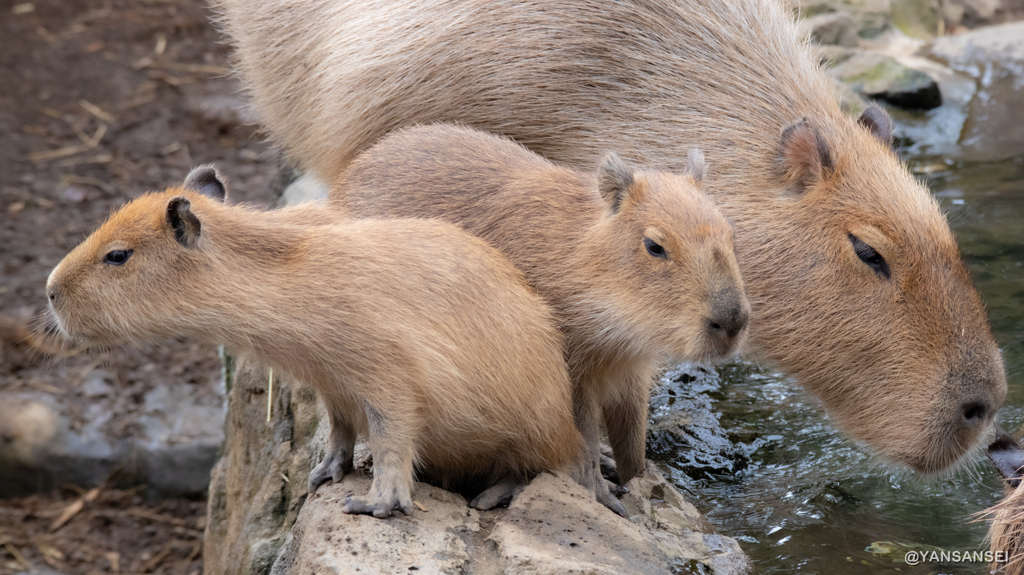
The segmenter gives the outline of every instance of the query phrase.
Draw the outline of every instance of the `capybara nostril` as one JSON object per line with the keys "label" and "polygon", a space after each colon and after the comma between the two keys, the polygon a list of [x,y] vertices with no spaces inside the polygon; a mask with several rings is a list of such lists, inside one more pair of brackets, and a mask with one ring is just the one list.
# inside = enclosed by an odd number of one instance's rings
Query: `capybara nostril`
{"label": "capybara nostril", "polygon": [[983,401],[972,401],[964,404],[962,410],[964,424],[968,427],[976,427],[985,423],[988,419],[988,415],[995,411]]}
{"label": "capybara nostril", "polygon": [[730,338],[735,338],[746,326],[750,314],[741,306],[736,306],[731,308],[724,313],[720,313],[708,318],[706,324],[709,331],[716,337],[724,336]]}

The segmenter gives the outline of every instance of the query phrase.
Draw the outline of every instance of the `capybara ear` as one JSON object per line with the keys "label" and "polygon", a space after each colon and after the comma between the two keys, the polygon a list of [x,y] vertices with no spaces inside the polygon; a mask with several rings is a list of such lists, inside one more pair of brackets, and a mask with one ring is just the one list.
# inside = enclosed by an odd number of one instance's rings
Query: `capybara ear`
{"label": "capybara ear", "polygon": [[801,194],[808,188],[824,179],[834,166],[828,145],[820,133],[807,118],[803,119],[785,129],[782,134],[778,158],[783,178],[790,189]]}
{"label": "capybara ear", "polygon": [[633,170],[614,153],[609,153],[603,161],[599,170],[599,191],[602,197],[609,205],[614,213],[618,211],[627,194],[628,188],[634,184]]}
{"label": "capybara ear", "polygon": [[193,169],[186,178],[183,187],[186,189],[200,193],[213,199],[223,202],[226,196],[226,188],[222,180],[215,167],[211,164],[206,164]]}
{"label": "capybara ear", "polygon": [[174,233],[176,240],[183,246],[187,248],[195,248],[201,233],[201,224],[199,219],[190,209],[190,203],[185,197],[174,197],[167,204],[167,221]]}
{"label": "capybara ear", "polygon": [[687,166],[687,173],[692,177],[695,182],[700,183],[705,176],[706,168],[706,162],[702,151],[695,148],[688,151]]}
{"label": "capybara ear", "polygon": [[869,105],[862,113],[858,119],[858,123],[863,126],[868,128],[874,136],[887,146],[891,146],[893,142],[893,123],[890,115],[879,107],[874,105]]}

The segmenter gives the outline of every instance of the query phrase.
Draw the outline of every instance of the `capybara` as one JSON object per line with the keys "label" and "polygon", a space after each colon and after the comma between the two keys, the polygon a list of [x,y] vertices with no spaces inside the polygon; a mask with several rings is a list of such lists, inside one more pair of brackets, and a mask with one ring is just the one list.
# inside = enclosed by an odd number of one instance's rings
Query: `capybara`
{"label": "capybara", "polygon": [[1000,429],[987,452],[990,460],[1005,481],[1006,495],[1003,500],[979,515],[983,518],[991,520],[989,539],[991,543],[992,559],[989,564],[990,572],[1008,575],[1024,575],[1024,482],[1022,478],[1024,470],[1024,449],[1011,435]]}
{"label": "capybara", "polygon": [[526,275],[526,279],[554,309],[565,337],[566,355],[573,387],[576,424],[586,441],[590,459],[574,475],[608,507],[624,515],[600,474],[600,440],[602,416],[616,461],[619,480],[624,483],[643,469],[650,384],[667,359],[716,360],[736,350],[750,312],[733,249],[733,228],[696,185],[704,172],[703,156],[693,151],[685,176],[630,168],[612,153],[593,175],[558,166],[507,139],[463,127],[439,125],[403,129],[385,138],[358,157],[336,182],[329,199],[331,205],[354,217],[433,217],[448,220],[489,241]]}
{"label": "capybara", "polygon": [[225,345],[316,389],[327,407],[331,430],[326,458],[309,475],[310,491],[332,478],[337,482],[351,467],[356,435],[367,432],[373,463],[373,482],[368,498],[349,498],[344,511],[387,517],[395,510],[411,514],[414,466],[445,484],[520,482],[535,472],[575,466],[584,444],[573,423],[571,390],[560,335],[550,308],[527,286],[521,273],[495,249],[451,224],[428,220],[337,220],[336,225],[297,225],[298,220],[318,221],[310,206],[266,211],[224,204],[225,189],[212,168],[204,167],[192,171],[183,187],[144,195],[123,206],[52,271],[45,288],[57,326],[67,338],[83,344],[114,345],[167,336],[185,336]]}
{"label": "capybara", "polygon": [[946,220],[924,186],[917,182],[893,151],[889,116],[872,106],[858,120],[845,116],[834,101],[829,81],[796,31],[790,10],[781,0],[551,0],[544,2],[424,2],[216,0],[224,29],[235,42],[238,68],[270,137],[302,168],[330,183],[358,153],[391,130],[409,125],[451,121],[509,137],[553,161],[588,169],[608,150],[652,169],[683,170],[688,148],[702,148],[712,169],[701,184],[736,227],[736,252],[753,309],[747,348],[755,358],[794,377],[822,403],[840,429],[888,460],[926,473],[950,469],[982,442],[1006,393],[1002,358]]}

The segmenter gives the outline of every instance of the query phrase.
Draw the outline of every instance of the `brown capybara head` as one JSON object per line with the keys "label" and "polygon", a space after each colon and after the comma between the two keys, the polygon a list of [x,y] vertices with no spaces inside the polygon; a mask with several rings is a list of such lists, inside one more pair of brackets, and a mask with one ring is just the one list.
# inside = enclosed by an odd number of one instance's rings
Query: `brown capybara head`
{"label": "brown capybara head", "polygon": [[[930,474],[953,466],[991,430],[994,417],[1007,392],[1001,355],[991,335],[982,302],[973,287],[947,223],[931,196],[912,178],[891,149],[891,121],[879,108],[869,108],[858,123],[817,124],[814,119],[801,119],[781,132],[777,170],[784,187],[771,209],[791,214],[775,221],[774,240],[762,243],[752,236],[738,249],[762,250],[774,257],[745,255],[752,268],[744,272],[758,277],[760,295],[774,299],[755,302],[757,328],[751,337],[770,341],[777,359],[827,406],[836,422],[855,439],[871,444],[884,458]],[[749,223],[757,217],[751,213],[738,216]],[[755,234],[759,225],[748,223]]]}
{"label": "brown capybara head", "polygon": [[750,313],[750,307],[734,252],[732,226],[698,186],[705,169],[702,153],[691,150],[686,175],[657,171],[633,170],[612,153],[606,157],[599,170],[598,189],[609,209],[594,230],[593,256],[586,265],[607,266],[593,274],[606,280],[595,282],[605,297],[615,302],[616,321],[627,327],[625,333],[637,334],[621,344],[625,350],[631,347],[631,341],[657,345],[656,356],[706,362],[720,359],[736,351],[742,339]]}
{"label": "brown capybara head", "polygon": [[197,296],[194,289],[206,283],[207,263],[194,247],[203,239],[202,224],[193,210],[198,206],[224,202],[225,190],[212,167],[193,169],[183,187],[144,195],[121,207],[103,225],[69,253],[52,271],[47,282],[46,291],[52,315],[62,335],[80,345],[104,346],[178,335],[188,303]]}

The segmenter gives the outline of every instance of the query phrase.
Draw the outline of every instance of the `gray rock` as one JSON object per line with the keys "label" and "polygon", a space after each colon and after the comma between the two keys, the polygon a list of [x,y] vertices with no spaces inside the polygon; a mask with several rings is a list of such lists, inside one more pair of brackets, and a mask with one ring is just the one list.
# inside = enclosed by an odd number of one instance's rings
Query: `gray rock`
{"label": "gray rock", "polygon": [[926,73],[906,67],[892,57],[872,52],[859,52],[832,69],[837,78],[865,97],[884,101],[901,108],[913,110],[926,110],[938,107],[942,102],[942,96],[937,83]]}
{"label": "gray rock", "polygon": [[851,18],[856,35],[862,38],[873,38],[891,28],[891,22],[892,0],[789,0],[789,4],[801,17],[809,19],[822,15],[837,14],[846,14]]}
{"label": "gray rock", "polygon": [[969,27],[974,27],[990,23],[1003,8],[1003,2],[1000,0],[946,0],[946,3],[962,6],[963,15],[962,22]]}
{"label": "gray rock", "polygon": [[341,512],[342,500],[349,494],[363,494],[369,490],[372,477],[364,470],[359,470],[335,485],[324,485],[304,505],[270,573],[277,575],[296,573],[334,573],[340,575],[372,572],[393,573],[416,571],[424,573],[463,573],[468,571],[472,562],[467,541],[480,531],[480,513],[469,508],[465,499],[458,495],[424,484],[417,484],[415,498],[421,508],[408,517],[400,515],[384,520],[362,515],[347,515]]}
{"label": "gray rock", "polygon": [[959,138],[962,158],[977,161],[994,161],[1024,154],[1024,87],[1024,21],[983,28],[959,35],[938,38],[925,48],[925,53],[946,63],[949,67],[973,78],[977,85],[968,107],[967,118]]}
{"label": "gray rock", "polygon": [[721,574],[750,572],[751,564],[734,540],[715,533],[705,518],[652,466],[626,486],[631,490],[622,500],[632,518],[623,520],[596,502],[590,494],[565,476],[541,474],[507,508],[480,512],[468,508],[464,497],[418,482],[413,499],[418,504],[412,515],[378,519],[339,513],[340,501],[350,493],[366,493],[371,482],[365,449],[356,450],[356,470],[336,485],[322,485],[314,496],[307,496],[305,485],[310,469],[323,453],[328,427],[325,411],[312,392],[275,379],[269,423],[267,419],[268,381],[266,369],[245,360],[228,368],[230,386],[227,433],[223,454],[213,473],[203,555],[208,574],[273,573],[469,573],[473,574],[638,573],[714,572]]}
{"label": "gray rock", "polygon": [[198,405],[185,388],[157,388],[147,396],[144,408],[124,426],[134,430],[129,433],[114,432],[111,427],[117,399],[110,382],[114,377],[104,370],[95,370],[84,378],[82,393],[88,400],[73,419],[76,397],[71,394],[58,396],[36,391],[4,394],[0,406],[0,497],[18,496],[68,483],[86,486],[96,485],[116,471],[120,482],[128,484],[146,484],[150,496],[198,495],[205,491],[223,439],[223,408]]}
{"label": "gray rock", "polygon": [[801,36],[809,35],[814,43],[821,45],[834,45],[848,47],[856,47],[859,39],[857,25],[853,18],[845,12],[836,12],[820,14],[807,18],[800,23],[799,32]]}

